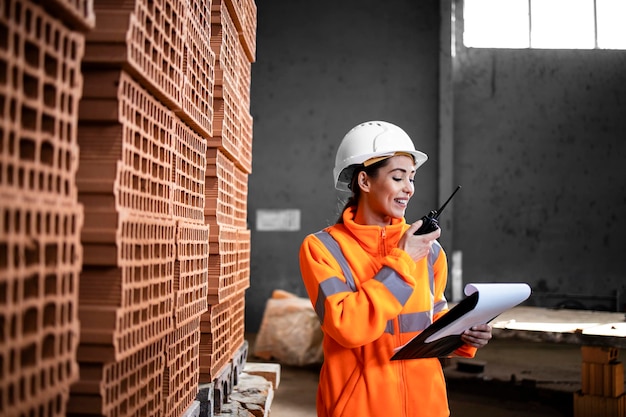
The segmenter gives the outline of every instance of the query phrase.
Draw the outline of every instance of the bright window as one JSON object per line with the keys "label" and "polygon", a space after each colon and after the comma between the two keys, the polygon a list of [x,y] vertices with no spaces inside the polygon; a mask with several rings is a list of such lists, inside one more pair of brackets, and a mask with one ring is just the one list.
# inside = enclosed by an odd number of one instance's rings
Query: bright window
{"label": "bright window", "polygon": [[626,49],[626,26],[623,22],[626,15],[626,0],[464,0],[464,25],[463,42],[466,47],[487,48],[532,48],[555,49]]}
{"label": "bright window", "polygon": [[597,35],[598,48],[615,49],[626,49],[626,25],[623,23],[626,16],[626,0],[596,0],[597,26],[598,26]]}

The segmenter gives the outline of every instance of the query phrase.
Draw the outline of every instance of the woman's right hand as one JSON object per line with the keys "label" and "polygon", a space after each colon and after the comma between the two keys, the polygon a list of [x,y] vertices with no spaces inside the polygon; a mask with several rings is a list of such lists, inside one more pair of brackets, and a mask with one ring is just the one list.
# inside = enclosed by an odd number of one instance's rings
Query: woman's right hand
{"label": "woman's right hand", "polygon": [[415,262],[427,256],[434,241],[440,237],[442,229],[438,228],[434,231],[427,234],[419,235],[414,234],[424,222],[420,219],[412,224],[399,241],[398,247],[408,253]]}

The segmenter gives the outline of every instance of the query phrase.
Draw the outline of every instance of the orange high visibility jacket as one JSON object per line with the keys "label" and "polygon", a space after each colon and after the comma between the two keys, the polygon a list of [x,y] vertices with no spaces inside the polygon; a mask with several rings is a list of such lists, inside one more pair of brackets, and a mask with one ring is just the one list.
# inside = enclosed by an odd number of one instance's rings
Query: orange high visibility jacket
{"label": "orange high visibility jacket", "polygon": [[[448,310],[444,293],[447,277],[447,259],[444,251],[436,241],[428,257],[416,262],[404,251],[397,247],[398,241],[409,226],[404,219],[394,219],[391,225],[384,227],[355,224],[353,220],[354,209],[347,209],[343,214],[344,224],[336,224],[305,238],[300,249],[300,266],[303,280],[310,299],[320,321],[323,334],[324,362],[321,369],[317,395],[317,413],[319,417],[437,417],[450,416],[443,373],[439,360],[435,358],[390,361],[394,349],[406,343]],[[472,357],[476,350],[465,345],[456,352],[460,356]]]}

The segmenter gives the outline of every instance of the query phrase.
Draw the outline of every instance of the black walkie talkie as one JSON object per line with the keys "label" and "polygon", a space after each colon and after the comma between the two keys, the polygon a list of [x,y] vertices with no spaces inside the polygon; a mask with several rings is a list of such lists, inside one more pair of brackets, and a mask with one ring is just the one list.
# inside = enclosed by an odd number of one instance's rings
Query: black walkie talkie
{"label": "black walkie talkie", "polygon": [[423,223],[420,227],[414,234],[419,235],[426,234],[437,230],[438,226],[438,218],[441,213],[452,198],[461,187],[459,184],[456,189],[441,207],[437,210],[433,210],[427,215],[422,217],[421,219]]}

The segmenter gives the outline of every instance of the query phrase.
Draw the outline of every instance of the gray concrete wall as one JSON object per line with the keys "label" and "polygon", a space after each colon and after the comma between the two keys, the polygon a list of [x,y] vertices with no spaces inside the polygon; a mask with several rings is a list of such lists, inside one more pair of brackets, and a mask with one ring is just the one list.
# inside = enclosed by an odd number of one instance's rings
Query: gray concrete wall
{"label": "gray concrete wall", "polygon": [[463,251],[464,280],[484,281],[525,281],[532,285],[534,292],[531,302],[550,308],[562,304],[587,308],[623,309],[624,298],[616,300],[617,293],[624,290],[626,270],[626,109],[626,51],[544,50],[460,50],[455,84],[455,177],[466,186],[455,205],[455,249]]}
{"label": "gray concrete wall", "polygon": [[[434,157],[421,168],[415,184],[419,191],[412,201],[409,216],[419,217],[436,202],[437,176],[438,62],[439,3],[434,1],[395,0],[389,3],[369,0],[349,1],[257,0],[258,17],[257,56],[252,72],[251,111],[254,118],[253,171],[249,178],[248,217],[252,234],[251,285],[246,294],[246,327],[250,331],[257,329],[268,297],[274,289],[283,289],[306,297],[299,273],[298,250],[304,236],[335,222],[339,212],[338,199],[333,187],[332,172],[336,148],[344,134],[357,123],[373,119],[387,120],[403,127],[413,138],[419,148]],[[256,232],[256,212],[260,209],[301,209],[301,229],[296,232]]]}
{"label": "gray concrete wall", "polygon": [[[533,285],[532,303],[548,307],[571,299],[586,307],[598,305],[614,308],[616,291],[623,287],[625,265],[626,179],[625,169],[626,53],[611,51],[512,51],[459,50],[453,77],[453,178],[464,187],[453,201],[454,242],[445,242],[447,252],[462,251],[464,281],[525,281]],[[253,171],[249,179],[248,213],[252,239],[251,286],[246,293],[246,331],[257,331],[267,299],[275,288],[306,296],[299,274],[298,249],[304,236],[334,222],[340,210],[331,175],[337,143],[349,128],[366,119],[388,120],[404,127],[430,159],[416,177],[416,194],[406,215],[409,220],[419,218],[438,201],[439,39],[440,22],[438,1],[395,0],[391,2],[355,1],[258,0],[257,62],[253,64],[251,112],[254,118]],[[257,232],[255,215],[259,209],[301,209],[301,229],[293,232]]]}

